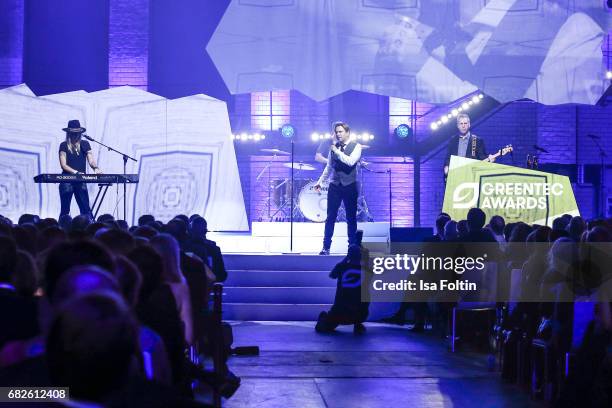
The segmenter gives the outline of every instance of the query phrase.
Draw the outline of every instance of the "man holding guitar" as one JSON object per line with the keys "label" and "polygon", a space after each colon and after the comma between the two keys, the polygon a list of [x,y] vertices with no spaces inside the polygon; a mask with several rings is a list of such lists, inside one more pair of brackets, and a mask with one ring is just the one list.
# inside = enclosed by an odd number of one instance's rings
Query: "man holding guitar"
{"label": "man holding guitar", "polygon": [[444,174],[446,179],[451,155],[455,155],[469,158],[477,160],[482,160],[490,162],[494,162],[498,156],[502,156],[512,151],[512,146],[508,145],[497,153],[492,155],[487,155],[484,140],[470,132],[470,119],[467,114],[462,113],[457,116],[457,126],[460,133],[451,139],[448,145],[448,149],[444,167]]}

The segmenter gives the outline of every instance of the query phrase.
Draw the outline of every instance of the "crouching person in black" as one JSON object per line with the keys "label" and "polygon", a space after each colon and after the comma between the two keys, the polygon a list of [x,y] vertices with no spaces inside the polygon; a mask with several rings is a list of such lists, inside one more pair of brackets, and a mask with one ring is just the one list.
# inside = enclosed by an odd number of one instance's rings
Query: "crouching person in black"
{"label": "crouching person in black", "polygon": [[354,324],[354,334],[362,334],[367,330],[363,324],[368,315],[369,303],[361,301],[361,254],[362,248],[357,245],[351,245],[345,258],[334,267],[330,274],[330,277],[337,280],[336,292],[334,302],[329,312],[321,312],[314,330],[320,333],[333,332],[338,325],[345,325]]}

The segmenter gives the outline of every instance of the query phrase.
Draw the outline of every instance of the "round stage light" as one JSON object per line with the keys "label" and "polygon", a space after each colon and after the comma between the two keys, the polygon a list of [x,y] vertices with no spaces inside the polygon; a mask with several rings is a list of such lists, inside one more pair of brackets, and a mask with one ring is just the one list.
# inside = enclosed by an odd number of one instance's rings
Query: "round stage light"
{"label": "round stage light", "polygon": [[314,131],[311,135],[311,140],[314,141],[318,141],[319,139],[319,134],[315,132]]}
{"label": "round stage light", "polygon": [[447,123],[449,119],[446,115],[444,116],[442,116],[441,119],[442,123]]}
{"label": "round stage light", "polygon": [[294,137],[296,132],[294,127],[290,124],[286,124],[282,126],[281,131],[282,136],[286,138],[292,138]]}
{"label": "round stage light", "polygon": [[401,139],[405,139],[409,137],[412,133],[412,129],[407,125],[405,124],[401,124],[396,127],[394,132],[397,137]]}
{"label": "round stage light", "polygon": [[430,126],[432,130],[437,130],[438,128],[438,124],[436,122],[432,122]]}
{"label": "round stage light", "polygon": [[459,112],[457,109],[452,109],[451,114],[454,117],[458,116]]}
{"label": "round stage light", "polygon": [[475,104],[479,103],[480,101],[480,100],[479,96],[476,96],[476,95],[472,98],[472,102]]}
{"label": "round stage light", "polygon": [[480,94],[478,95],[479,99],[483,99],[484,97],[484,95],[482,94]]}
{"label": "round stage light", "polygon": [[326,134],[325,132],[325,139],[331,139],[331,135],[328,131]]}
{"label": "round stage light", "polygon": [[468,110],[470,105],[466,102],[465,101],[462,105],[462,109],[464,110]]}
{"label": "round stage light", "polygon": [[606,78],[610,80],[612,80],[612,71],[607,71],[606,74]]}

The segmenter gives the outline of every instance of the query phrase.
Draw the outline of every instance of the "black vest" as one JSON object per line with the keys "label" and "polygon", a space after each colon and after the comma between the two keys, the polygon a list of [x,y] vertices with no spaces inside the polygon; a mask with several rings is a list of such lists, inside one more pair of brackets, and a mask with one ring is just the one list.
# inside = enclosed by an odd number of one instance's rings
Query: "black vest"
{"label": "black vest", "polygon": [[[331,183],[335,184],[339,184],[346,185],[356,182],[356,172],[357,162],[353,166],[349,166],[338,159],[335,153],[332,153],[331,156],[332,161],[331,165],[334,170],[334,174],[332,176]],[[344,151],[339,154],[344,154],[350,156],[356,147],[358,143],[351,141],[345,146]]]}

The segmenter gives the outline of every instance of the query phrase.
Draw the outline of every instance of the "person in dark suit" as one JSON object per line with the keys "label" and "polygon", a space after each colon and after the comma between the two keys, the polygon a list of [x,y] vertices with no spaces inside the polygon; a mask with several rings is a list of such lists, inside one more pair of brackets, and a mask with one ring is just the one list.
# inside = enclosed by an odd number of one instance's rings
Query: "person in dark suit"
{"label": "person in dark suit", "polygon": [[[192,219],[190,226],[187,244],[191,251],[199,255],[203,258],[204,262],[211,268],[216,278],[216,282],[222,282],[226,280],[227,274],[221,250],[215,241],[207,239],[206,235],[208,231],[207,226],[207,222],[202,216],[197,216]],[[200,247],[204,255],[200,255],[197,250]]]}
{"label": "person in dark suit", "polygon": [[452,138],[449,143],[444,168],[445,177],[448,173],[448,168],[451,155],[454,155],[479,160],[483,160],[489,158],[492,163],[495,160],[486,153],[485,143],[483,139],[475,135],[470,132],[470,117],[466,114],[462,113],[457,116],[457,126],[459,133]]}

